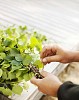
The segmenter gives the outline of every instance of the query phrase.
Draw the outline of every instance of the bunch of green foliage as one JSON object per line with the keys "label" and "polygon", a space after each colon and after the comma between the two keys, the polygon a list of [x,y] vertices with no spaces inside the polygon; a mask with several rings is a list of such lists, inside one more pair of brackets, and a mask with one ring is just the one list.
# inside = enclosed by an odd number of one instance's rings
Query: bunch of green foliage
{"label": "bunch of green foliage", "polygon": [[32,76],[34,76],[34,73],[30,70],[29,65],[36,66],[39,70],[39,68],[43,68],[43,64],[40,61],[40,59],[39,54],[42,48],[42,44],[46,39],[46,37],[33,31],[28,31],[27,27],[25,26],[20,26],[16,27],[13,26],[9,27],[5,29],[0,29],[0,92],[1,92],[6,95],[11,97],[12,93],[18,94],[20,95],[25,87],[26,86],[21,86],[18,84],[24,80],[27,81],[31,79]]}

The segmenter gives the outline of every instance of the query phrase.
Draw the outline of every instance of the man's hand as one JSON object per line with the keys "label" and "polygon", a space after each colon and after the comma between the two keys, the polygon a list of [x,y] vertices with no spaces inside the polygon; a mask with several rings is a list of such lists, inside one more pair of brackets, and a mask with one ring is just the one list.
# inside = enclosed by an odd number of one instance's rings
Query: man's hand
{"label": "man's hand", "polygon": [[73,53],[69,51],[64,50],[58,46],[56,45],[52,46],[45,46],[42,51],[40,55],[41,61],[45,64],[52,62],[59,62],[64,63],[68,63],[73,61]]}
{"label": "man's hand", "polygon": [[31,80],[31,83],[36,84],[34,85],[38,86],[38,89],[45,94],[46,94],[56,97],[57,95],[58,90],[61,84],[62,84],[56,76],[45,71],[42,71],[41,74],[42,75],[45,77],[42,79],[36,79],[34,76]]}

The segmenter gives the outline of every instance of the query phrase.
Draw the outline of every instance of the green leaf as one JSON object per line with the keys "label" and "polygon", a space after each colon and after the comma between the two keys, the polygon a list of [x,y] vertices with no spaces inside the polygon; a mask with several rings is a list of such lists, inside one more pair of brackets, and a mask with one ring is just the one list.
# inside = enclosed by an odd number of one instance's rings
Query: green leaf
{"label": "green leaf", "polygon": [[8,51],[12,48],[9,47],[5,47],[5,51]]}
{"label": "green leaf", "polygon": [[33,72],[31,72],[27,75],[29,75],[29,81],[33,76],[34,78],[34,76]]}
{"label": "green leaf", "polygon": [[1,45],[0,47],[0,51],[1,53],[4,49]]}
{"label": "green leaf", "polygon": [[46,36],[41,34],[39,34],[35,31],[34,30],[33,36],[37,38],[38,40],[42,42],[47,40]]}
{"label": "green leaf", "polygon": [[0,93],[1,91],[4,95],[11,96],[12,95],[12,91],[9,89],[8,88],[0,87]]}
{"label": "green leaf", "polygon": [[29,84],[28,83],[24,83],[23,86],[23,87],[26,91],[29,87]]}
{"label": "green leaf", "polygon": [[17,71],[16,72],[16,76],[17,78],[23,73],[21,72],[23,71],[19,70]]}
{"label": "green leaf", "polygon": [[39,42],[38,41],[35,37],[32,36],[30,39],[30,45],[32,48],[36,46]]}
{"label": "green leaf", "polygon": [[3,73],[2,69],[0,69],[0,77],[1,77]]}
{"label": "green leaf", "polygon": [[15,94],[21,94],[22,90],[23,90],[22,88],[23,86],[26,90],[28,87],[26,84],[22,85],[22,87],[18,86],[17,84],[21,83],[20,82],[24,83],[25,81],[23,80],[29,81],[34,75],[31,71],[29,67],[28,69],[28,65],[32,64],[33,65],[39,68],[43,67],[42,66],[41,62],[39,60],[40,56],[39,55],[40,50],[41,52],[43,42],[45,39],[45,37],[43,35],[36,32],[35,33],[33,29],[27,30],[27,27],[25,26],[13,26],[15,25],[11,26],[5,29],[5,27],[1,29],[0,30],[0,83],[5,83],[10,84],[10,85],[12,89],[12,90],[11,92],[8,88],[4,89],[6,88],[0,88],[3,94],[8,95],[12,95],[12,91],[14,91]]}
{"label": "green leaf", "polygon": [[16,77],[15,73],[9,72],[8,75],[8,79],[10,79],[11,80],[16,78]]}
{"label": "green leaf", "polygon": [[14,56],[8,55],[5,57],[5,61],[6,60],[10,62],[16,58],[12,57]]}
{"label": "green leaf", "polygon": [[12,32],[10,28],[10,27],[6,29],[6,33],[10,35],[12,34]]}
{"label": "green leaf", "polygon": [[20,66],[21,63],[15,60],[13,60],[12,59],[11,64],[15,66]]}
{"label": "green leaf", "polygon": [[40,59],[40,58],[38,54],[31,54],[33,60],[33,64],[36,60]]}
{"label": "green leaf", "polygon": [[30,72],[31,76],[31,78],[34,77],[34,73],[32,72]]}
{"label": "green leaf", "polygon": [[3,64],[2,68],[6,68],[10,67],[10,64]]}
{"label": "green leaf", "polygon": [[38,67],[39,68],[43,68],[44,65],[43,64],[40,60],[36,60],[34,63],[34,65]]}
{"label": "green leaf", "polygon": [[19,66],[12,65],[12,69],[11,72],[15,71],[16,70],[21,68],[22,66],[17,65]]}
{"label": "green leaf", "polygon": [[19,29],[23,31],[26,30],[27,30],[27,26],[19,26]]}
{"label": "green leaf", "polygon": [[26,42],[27,44],[27,35],[25,34],[21,34],[19,40],[18,38],[18,42],[22,41],[21,42],[23,41],[24,44]]}
{"label": "green leaf", "polygon": [[36,47],[39,52],[42,50],[42,43],[40,41],[39,43]]}
{"label": "green leaf", "polygon": [[30,45],[32,48],[36,47],[38,51],[41,51],[42,49],[42,42],[40,41],[38,41],[38,39],[34,37],[31,37],[30,40]]}
{"label": "green leaf", "polygon": [[2,90],[3,94],[8,95],[6,96],[11,96],[12,95],[12,91],[9,89],[7,88]]}
{"label": "green leaf", "polygon": [[23,61],[23,65],[29,65],[32,61],[32,56],[31,56],[27,54],[26,55]]}
{"label": "green leaf", "polygon": [[17,40],[12,40],[11,43],[10,48],[14,48],[15,45],[17,45]]}
{"label": "green leaf", "polygon": [[7,39],[2,43],[6,46],[10,46],[11,42],[11,40]]}
{"label": "green leaf", "polygon": [[17,54],[15,57],[16,60],[18,61],[22,61],[23,60],[21,54]]}
{"label": "green leaf", "polygon": [[4,59],[6,56],[6,54],[4,53],[0,53],[0,59]]}
{"label": "green leaf", "polygon": [[20,53],[19,52],[16,48],[12,48],[10,51],[10,55],[13,56],[17,56],[15,55]]}
{"label": "green leaf", "polygon": [[7,79],[7,75],[6,71],[3,71],[2,78],[3,79]]}
{"label": "green leaf", "polygon": [[27,73],[22,77],[26,80],[24,81],[29,81],[30,79],[29,74]]}
{"label": "green leaf", "polygon": [[0,91],[2,92],[5,88],[4,87],[0,87]]}
{"label": "green leaf", "polygon": [[20,82],[24,79],[23,76],[19,76],[18,78],[18,82]]}
{"label": "green leaf", "polygon": [[23,71],[27,70],[25,68],[20,68],[19,70]]}
{"label": "green leaf", "polygon": [[21,94],[23,90],[23,88],[21,86],[17,85],[15,85],[12,89],[12,91],[16,94],[21,95]]}

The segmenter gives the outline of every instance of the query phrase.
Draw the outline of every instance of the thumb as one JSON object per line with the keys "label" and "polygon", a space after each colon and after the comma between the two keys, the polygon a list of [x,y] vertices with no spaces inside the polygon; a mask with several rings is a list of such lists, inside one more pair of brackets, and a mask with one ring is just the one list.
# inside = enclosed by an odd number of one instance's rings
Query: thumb
{"label": "thumb", "polygon": [[59,55],[55,55],[55,56],[46,57],[41,61],[45,63],[55,62],[59,62],[61,58],[60,57]]}
{"label": "thumb", "polygon": [[46,77],[47,76],[51,74],[43,70],[40,72],[42,76]]}
{"label": "thumb", "polygon": [[34,76],[30,81],[31,83],[37,86],[39,86],[39,85],[41,81],[41,79],[36,79]]}

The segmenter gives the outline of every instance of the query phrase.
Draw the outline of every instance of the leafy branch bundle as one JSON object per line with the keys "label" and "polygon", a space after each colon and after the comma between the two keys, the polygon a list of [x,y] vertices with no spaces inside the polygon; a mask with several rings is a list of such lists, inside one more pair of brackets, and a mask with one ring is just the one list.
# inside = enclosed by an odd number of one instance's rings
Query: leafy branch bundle
{"label": "leafy branch bundle", "polygon": [[[35,72],[33,70],[34,68],[39,69],[39,68],[43,68],[43,64],[40,61],[40,59],[39,54],[42,48],[42,44],[46,39],[46,37],[33,31],[28,31],[27,27],[25,26],[20,26],[16,27],[12,26],[5,29],[0,29],[0,92],[4,94],[4,95],[11,96],[12,94],[13,93],[18,94],[20,95],[25,87],[25,83],[23,86],[21,86],[18,84],[24,80],[26,81],[30,80],[30,78],[34,76]],[[37,69],[36,73],[38,71]]]}

